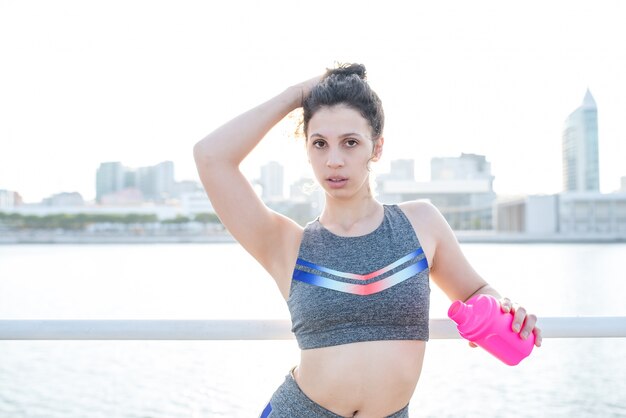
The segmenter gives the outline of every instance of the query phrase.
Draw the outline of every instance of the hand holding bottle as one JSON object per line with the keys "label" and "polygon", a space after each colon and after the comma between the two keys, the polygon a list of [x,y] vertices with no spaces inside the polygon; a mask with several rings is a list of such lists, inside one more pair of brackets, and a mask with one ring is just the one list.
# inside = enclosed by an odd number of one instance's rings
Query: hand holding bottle
{"label": "hand holding bottle", "polygon": [[535,327],[536,319],[535,315],[526,315],[524,308],[514,307],[508,299],[504,299],[500,302],[492,296],[484,294],[480,294],[471,298],[465,303],[457,300],[452,304],[448,312],[449,317],[458,324],[459,333],[476,346],[480,346],[507,364],[515,365],[530,354],[534,345],[541,345],[540,330]]}
{"label": "hand holding bottle", "polygon": [[528,314],[525,308],[513,303],[509,298],[503,298],[499,301],[501,306],[502,311],[513,314],[514,318],[512,324],[513,331],[520,334],[520,338],[525,340],[533,335],[535,336],[535,346],[540,347],[542,342],[541,331],[537,326],[536,328],[537,317],[533,314]]}

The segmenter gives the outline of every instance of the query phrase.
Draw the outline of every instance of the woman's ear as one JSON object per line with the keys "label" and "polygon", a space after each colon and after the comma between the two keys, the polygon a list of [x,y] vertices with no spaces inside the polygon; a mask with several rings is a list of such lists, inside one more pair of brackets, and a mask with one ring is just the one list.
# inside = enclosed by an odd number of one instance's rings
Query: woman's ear
{"label": "woman's ear", "polygon": [[384,137],[380,136],[378,139],[375,143],[374,147],[373,154],[371,161],[377,162],[381,158],[383,149],[384,141]]}

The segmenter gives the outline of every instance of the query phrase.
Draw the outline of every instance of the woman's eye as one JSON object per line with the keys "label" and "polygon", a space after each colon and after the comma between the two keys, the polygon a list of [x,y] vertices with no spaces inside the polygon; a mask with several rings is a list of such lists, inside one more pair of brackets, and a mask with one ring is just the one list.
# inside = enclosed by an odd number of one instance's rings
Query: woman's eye
{"label": "woman's eye", "polygon": [[313,142],[313,146],[316,148],[323,148],[325,144],[324,141],[318,140],[317,140]]}
{"label": "woman's eye", "polygon": [[350,148],[355,146],[358,145],[358,141],[354,139],[349,139],[345,141],[346,146],[350,147]]}

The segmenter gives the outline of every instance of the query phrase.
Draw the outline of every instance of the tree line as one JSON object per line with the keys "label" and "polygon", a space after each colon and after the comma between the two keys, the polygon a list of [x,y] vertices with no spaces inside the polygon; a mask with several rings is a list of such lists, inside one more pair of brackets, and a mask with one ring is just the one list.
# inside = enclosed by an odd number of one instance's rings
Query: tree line
{"label": "tree line", "polygon": [[212,213],[200,213],[190,217],[180,215],[175,218],[160,221],[155,214],[87,214],[83,213],[75,214],[53,214],[40,216],[36,215],[24,215],[16,213],[8,213],[0,212],[0,224],[9,229],[19,230],[30,229],[51,229],[84,230],[87,226],[98,223],[109,223],[129,225],[134,224],[151,224],[155,223],[166,224],[181,224],[191,222],[199,222],[204,224],[215,223],[221,223],[216,214]]}

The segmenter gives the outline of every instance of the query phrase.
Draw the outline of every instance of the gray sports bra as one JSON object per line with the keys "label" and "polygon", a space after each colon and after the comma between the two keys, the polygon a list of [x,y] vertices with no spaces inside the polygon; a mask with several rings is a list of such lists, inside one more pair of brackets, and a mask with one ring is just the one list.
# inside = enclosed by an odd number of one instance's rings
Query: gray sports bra
{"label": "gray sports bra", "polygon": [[419,241],[409,220],[397,205],[384,205],[384,220],[376,230],[363,236],[343,237],[333,234],[322,226],[318,220],[309,223],[305,228],[297,262],[293,273],[289,297],[287,302],[292,320],[292,328],[301,349],[309,349],[363,341],[386,340],[428,340],[429,302],[430,289],[428,276],[429,267]]}

